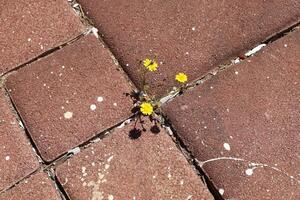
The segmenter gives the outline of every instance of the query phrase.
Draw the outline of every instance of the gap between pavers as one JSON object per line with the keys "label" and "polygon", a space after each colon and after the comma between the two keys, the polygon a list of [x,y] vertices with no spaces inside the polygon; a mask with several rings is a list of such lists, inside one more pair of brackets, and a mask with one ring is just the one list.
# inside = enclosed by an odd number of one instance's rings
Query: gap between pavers
{"label": "gap between pavers", "polygon": [[[56,172],[59,181],[71,199],[105,198],[114,199],[167,199],[173,196],[173,199],[213,199],[208,191],[203,184],[191,165],[189,165],[185,158],[172,140],[162,127],[159,132],[151,132],[154,123],[150,123],[148,119],[144,119],[144,127],[148,131],[142,132],[143,127],[138,123],[136,128],[141,129],[141,134],[133,132],[134,122],[121,126],[99,141],[89,145],[83,150],[57,167]],[[139,134],[134,136],[131,134]]]}
{"label": "gap between pavers", "polygon": [[0,191],[2,191],[9,187],[29,174],[33,172],[39,168],[39,164],[38,159],[35,152],[28,139],[24,131],[20,126],[16,113],[13,112],[13,109],[5,92],[4,88],[0,87],[0,137],[1,135],[0,145]]}
{"label": "gap between pavers", "polygon": [[[291,27],[289,28],[288,29],[283,31],[283,32],[277,34],[270,38],[268,38],[266,42],[262,42],[264,43],[268,43],[267,44],[276,40],[283,36],[285,34],[293,28],[295,27]],[[197,85],[199,84],[199,80],[197,81],[196,81],[194,85],[192,83],[190,86],[191,88],[196,86],[197,83]],[[231,66],[232,65],[223,67],[222,65],[222,68],[220,68],[220,71],[224,70],[226,68]],[[247,58],[245,57],[244,59],[240,59],[240,61],[241,61]],[[211,75],[216,75],[216,73],[212,73]],[[255,53],[257,53],[256,51]],[[252,57],[252,54],[251,55]]]}
{"label": "gap between pavers", "polygon": [[[129,116],[132,103],[130,97],[126,97],[125,93],[131,93],[134,88],[128,82],[111,56],[110,52],[101,44],[95,36],[87,35],[79,40],[48,56],[18,70],[18,72],[11,74],[6,81],[6,86],[14,103],[28,130],[36,144],[41,154],[45,160],[50,161],[63,153],[85,141],[105,129],[110,127]],[[111,93],[113,87],[119,92],[122,87],[124,94],[116,93]],[[63,128],[59,137],[54,132]],[[110,112],[103,115],[103,108]],[[61,141],[62,136],[68,140]],[[83,122],[84,128],[80,127]],[[77,137],[80,132],[81,137]]]}
{"label": "gap between pavers", "polygon": [[[281,1],[275,3],[256,1],[247,2],[242,4],[238,1],[226,2],[221,6],[218,1],[202,2],[192,1],[188,4],[180,5],[183,2],[172,4],[153,1],[135,1],[130,3],[123,1],[106,2],[79,0],[85,10],[94,21],[96,25],[100,30],[104,39],[119,60],[125,70],[135,82],[137,86],[141,86],[141,74],[139,70],[138,62],[146,57],[154,57],[163,62],[161,67],[157,73],[149,74],[149,78],[148,82],[153,86],[153,92],[159,96],[164,96],[166,87],[171,90],[171,86],[176,84],[174,78],[176,73],[183,71],[190,75],[190,80],[197,79],[208,71],[212,67],[241,53],[258,42],[289,26],[294,24],[294,22],[299,20],[297,7],[300,6],[299,2],[292,2],[288,3]],[[272,12],[266,12],[267,8],[276,10],[276,15]],[[148,12],[142,11],[148,7]],[[207,23],[202,20],[209,20]],[[119,9],[124,11],[119,13]],[[212,23],[213,20],[218,23]]]}
{"label": "gap between pavers", "polygon": [[62,195],[55,183],[49,176],[46,172],[45,172],[40,171],[33,174],[32,174],[25,179],[20,182],[16,185],[8,190],[2,193],[0,193],[0,200],[36,200],[40,199],[55,200],[61,200],[66,199]]}
{"label": "gap between pavers", "polygon": [[[299,199],[299,193],[300,181],[296,173],[298,162],[294,155],[298,148],[297,126],[298,122],[296,103],[299,95],[296,88],[298,83],[297,77],[299,68],[299,60],[297,54],[299,50],[299,28],[291,33],[270,45],[261,52],[244,62],[229,68],[204,84],[196,87],[177,98],[165,106],[164,110],[177,132],[189,149],[198,160],[198,164],[202,167],[219,189],[224,198],[253,199],[271,198],[278,199]],[[239,182],[242,187],[236,187],[232,182]]]}
{"label": "gap between pavers", "polygon": [[[270,37],[263,41],[257,46],[249,50],[243,55],[241,55],[232,59],[229,64],[221,65],[220,65],[207,73],[207,74],[191,82],[187,85],[187,90],[191,90],[197,86],[200,85],[209,80],[220,73],[228,68],[232,67],[243,62],[245,62],[250,58],[258,53],[272,43],[289,34],[290,34],[300,28],[300,26],[299,28],[300,22],[299,22],[294,25]],[[173,100],[174,99],[178,96],[182,95],[183,94],[173,91],[170,92],[170,93],[163,97],[161,97],[159,101],[160,101],[162,105]]]}
{"label": "gap between pavers", "polygon": [[59,1],[57,0],[53,1],[31,0],[22,2],[18,1],[18,2],[7,0],[5,0],[0,2],[0,7],[4,8],[1,15],[0,38],[0,47],[1,51],[0,66],[0,75],[14,69],[16,67],[28,62],[34,58],[55,47],[61,45],[70,39],[79,35],[84,32],[85,28],[75,14],[66,1]]}

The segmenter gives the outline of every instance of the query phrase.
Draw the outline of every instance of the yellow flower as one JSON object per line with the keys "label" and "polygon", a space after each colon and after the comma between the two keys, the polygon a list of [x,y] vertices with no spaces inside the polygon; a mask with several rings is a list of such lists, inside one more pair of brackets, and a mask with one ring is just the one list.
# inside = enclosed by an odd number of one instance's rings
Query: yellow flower
{"label": "yellow flower", "polygon": [[147,59],[143,60],[143,65],[150,71],[156,71],[158,67],[158,64],[153,60],[146,58]]}
{"label": "yellow flower", "polygon": [[143,60],[143,65],[146,67],[150,65],[152,61],[150,59],[146,58],[147,59]]}
{"label": "yellow flower", "polygon": [[175,78],[175,80],[176,80],[181,83],[185,83],[188,79],[187,75],[184,73],[178,73]]}
{"label": "yellow flower", "polygon": [[140,105],[140,111],[141,111],[143,115],[151,115],[153,112],[153,107],[150,103],[144,102]]}

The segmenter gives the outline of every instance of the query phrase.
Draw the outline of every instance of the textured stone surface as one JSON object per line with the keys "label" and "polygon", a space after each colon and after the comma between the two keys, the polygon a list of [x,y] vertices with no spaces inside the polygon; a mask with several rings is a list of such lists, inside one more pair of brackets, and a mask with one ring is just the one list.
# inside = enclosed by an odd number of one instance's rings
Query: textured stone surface
{"label": "textured stone surface", "polygon": [[299,173],[300,159],[300,137],[299,133],[300,125],[299,101],[300,97],[299,83],[300,61],[300,31],[296,31],[275,42],[260,53],[240,64],[234,66],[214,77],[210,80],[188,92],[173,101],[163,109],[184,142],[200,162],[217,187],[225,190],[224,197],[228,199],[300,199],[300,177]]}
{"label": "textured stone surface", "polygon": [[[72,200],[91,199],[145,199],[149,200],[172,199],[180,200],[185,199],[195,199],[199,200],[213,199],[199,177],[188,163],[185,158],[164,130],[156,134],[149,131],[152,125],[147,119],[145,127],[147,131],[142,133],[140,137],[134,140],[128,136],[130,132],[134,127],[134,122],[112,133],[101,141],[92,145],[57,168],[57,175],[59,180]],[[137,128],[141,129],[139,122]]]}
{"label": "textured stone surface", "polygon": [[75,37],[85,30],[79,19],[72,10],[67,1],[63,0],[54,0],[50,1],[38,0],[14,1],[8,0],[0,0],[0,6],[1,10],[0,15],[0,75],[29,60],[52,48],[61,44]]}
{"label": "textured stone surface", "polygon": [[225,1],[215,0],[191,0],[187,2],[180,0],[171,1],[151,0],[133,0],[129,1],[119,0],[112,1],[96,0],[79,0],[84,9],[103,35],[105,40],[109,45],[126,70],[137,85],[141,86],[142,73],[138,62],[146,57],[156,58],[161,64],[158,72],[152,73],[147,78],[152,87],[152,92],[160,95],[165,93],[175,85],[175,73],[184,72],[188,74],[190,80],[198,78],[214,67],[226,60],[238,55],[278,31],[300,20],[300,0],[287,0],[267,1],[256,0],[252,1],[240,0]]}
{"label": "textured stone surface", "polygon": [[71,148],[78,145],[100,132],[114,125],[131,115],[132,100],[123,93],[131,92],[132,88],[112,60],[109,52],[93,35],[89,35],[67,46],[51,55],[27,66],[7,78],[6,86],[11,92],[10,94],[15,104],[42,156],[45,160],[50,161]]}
{"label": "textured stone surface", "polygon": [[9,105],[7,96],[5,96],[4,89],[0,87],[0,191],[10,186],[22,178],[35,170],[38,166],[38,162],[33,151],[29,142],[26,137],[25,133],[20,127],[15,115],[13,114],[11,105]]}
{"label": "textured stone surface", "polygon": [[29,178],[24,180],[19,184],[13,188],[1,194],[0,195],[0,200],[38,200],[42,199],[53,200],[61,200],[61,198],[58,192],[57,192],[53,183],[46,173],[40,172],[39,173],[34,175]]}

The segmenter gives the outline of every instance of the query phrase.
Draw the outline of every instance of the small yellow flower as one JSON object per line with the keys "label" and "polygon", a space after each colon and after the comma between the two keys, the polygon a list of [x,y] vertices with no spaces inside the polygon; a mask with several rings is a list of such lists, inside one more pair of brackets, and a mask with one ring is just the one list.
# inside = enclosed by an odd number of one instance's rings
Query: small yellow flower
{"label": "small yellow flower", "polygon": [[141,111],[143,115],[151,115],[153,112],[153,107],[150,103],[144,102],[140,105],[140,111]]}
{"label": "small yellow flower", "polygon": [[143,60],[143,65],[146,67],[150,65],[152,61],[150,59],[146,58],[147,59]]}
{"label": "small yellow flower", "polygon": [[150,71],[156,71],[158,67],[158,64],[153,60],[146,58],[147,59],[143,60],[143,65]]}
{"label": "small yellow flower", "polygon": [[175,80],[176,80],[181,83],[183,83],[187,82],[188,78],[186,74],[184,73],[178,73],[175,78]]}

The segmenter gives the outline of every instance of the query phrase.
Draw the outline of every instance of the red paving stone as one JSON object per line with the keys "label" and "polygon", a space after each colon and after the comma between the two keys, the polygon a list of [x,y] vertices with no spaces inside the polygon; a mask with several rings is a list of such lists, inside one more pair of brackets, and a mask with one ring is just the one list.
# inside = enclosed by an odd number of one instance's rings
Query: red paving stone
{"label": "red paving stone", "polygon": [[296,200],[300,199],[300,178],[299,169],[300,163],[299,156],[300,143],[299,126],[300,122],[299,107],[300,92],[299,88],[300,50],[300,31],[298,30],[272,44],[260,53],[238,65],[233,66],[201,85],[188,92],[173,101],[163,109],[184,142],[203,166],[206,172],[220,191],[225,191],[223,195],[225,199],[272,199],[281,200],[291,199]]}
{"label": "red paving stone", "polygon": [[19,70],[7,78],[6,87],[11,91],[10,95],[26,125],[29,132],[45,160],[50,161],[63,153],[87,140],[96,134],[118,123],[131,115],[132,100],[124,94],[132,91],[132,87],[128,83],[111,58],[108,50],[91,34],[56,52]]}
{"label": "red paving stone", "polygon": [[38,168],[38,162],[29,142],[26,137],[24,131],[20,128],[15,116],[12,111],[12,108],[9,104],[4,92],[4,89],[0,87],[0,191],[10,186],[25,176],[29,174]]}
{"label": "red paving stone", "polygon": [[151,92],[160,95],[164,94],[176,85],[175,76],[178,72],[186,72],[191,80],[199,78],[213,68],[227,60],[241,53],[266,39],[269,36],[300,20],[300,0],[292,0],[265,1],[257,0],[251,1],[239,0],[227,1],[211,0],[207,1],[193,0],[187,3],[183,1],[135,0],[130,1],[118,0],[113,1],[95,0],[78,0],[103,35],[104,38],[137,86],[141,86],[142,74],[138,62],[146,57],[157,58],[158,62],[162,62],[158,71],[147,76],[148,82],[152,87]]}
{"label": "red paving stone", "polygon": [[0,54],[1,52],[0,61],[0,75],[17,66],[34,58],[42,53],[67,41],[75,37],[85,30],[79,19],[72,10],[67,1],[61,0],[54,0],[50,1],[38,0],[14,1],[8,0],[1,0],[0,3],[1,12],[0,17]]}
{"label": "red paving stone", "polygon": [[[154,134],[149,131],[152,125],[147,119],[144,127],[148,130],[142,133],[140,137],[134,140],[129,137],[129,132],[135,127],[133,122],[121,129],[117,129],[103,140],[91,145],[80,153],[59,166],[56,172],[59,180],[72,200],[93,199],[137,199],[150,200],[173,199],[180,200],[187,199],[204,200],[213,198],[194,171],[172,140],[163,129],[160,133]],[[141,128],[139,124],[137,128]]]}
{"label": "red paving stone", "polygon": [[40,172],[39,173],[34,175],[27,179],[22,181],[22,182],[13,188],[5,192],[0,194],[0,200],[38,200],[42,199],[53,200],[61,200],[61,198],[59,194],[55,188],[54,184],[51,180],[46,173]]}

